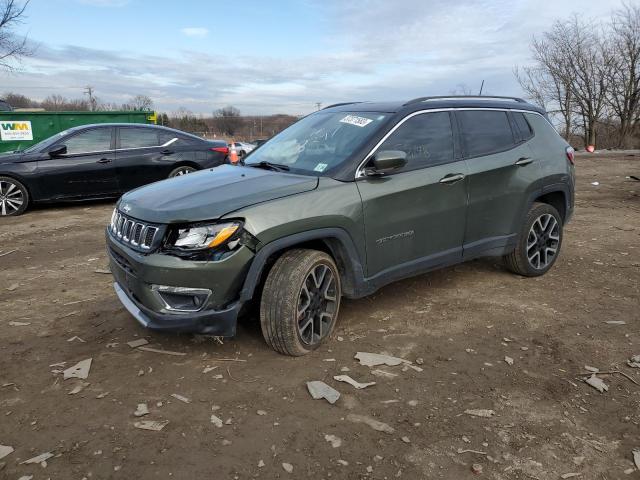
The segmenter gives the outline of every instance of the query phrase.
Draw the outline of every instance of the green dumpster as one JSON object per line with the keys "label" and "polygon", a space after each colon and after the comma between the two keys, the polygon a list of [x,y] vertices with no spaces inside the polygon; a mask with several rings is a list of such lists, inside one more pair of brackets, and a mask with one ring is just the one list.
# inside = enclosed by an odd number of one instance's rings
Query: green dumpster
{"label": "green dumpster", "polygon": [[0,111],[0,153],[24,149],[55,134],[76,126],[99,123],[156,123],[156,114],[151,111],[102,111],[98,112],[72,111],[55,112],[45,111]]}

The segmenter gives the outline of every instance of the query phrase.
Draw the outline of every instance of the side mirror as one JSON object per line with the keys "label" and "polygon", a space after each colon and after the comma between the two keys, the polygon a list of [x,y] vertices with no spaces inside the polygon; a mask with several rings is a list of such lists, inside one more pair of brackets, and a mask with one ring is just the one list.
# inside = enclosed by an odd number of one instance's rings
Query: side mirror
{"label": "side mirror", "polygon": [[53,158],[61,156],[66,154],[67,152],[67,146],[63,144],[54,147],[48,151],[49,156]]}
{"label": "side mirror", "polygon": [[406,152],[397,150],[377,151],[370,159],[368,163],[369,166],[365,168],[365,175],[370,176],[381,176],[407,165]]}

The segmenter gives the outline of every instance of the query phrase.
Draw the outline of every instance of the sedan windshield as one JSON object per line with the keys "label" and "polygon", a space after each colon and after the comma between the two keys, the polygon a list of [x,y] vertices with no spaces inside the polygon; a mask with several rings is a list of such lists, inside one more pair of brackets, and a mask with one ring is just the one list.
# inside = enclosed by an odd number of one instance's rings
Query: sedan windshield
{"label": "sedan windshield", "polygon": [[319,175],[341,164],[373,134],[384,122],[389,115],[376,112],[359,112],[355,113],[343,112],[334,113],[328,112],[318,112],[302,119],[254,150],[246,157],[245,164],[249,166],[289,170],[295,173],[311,173]]}

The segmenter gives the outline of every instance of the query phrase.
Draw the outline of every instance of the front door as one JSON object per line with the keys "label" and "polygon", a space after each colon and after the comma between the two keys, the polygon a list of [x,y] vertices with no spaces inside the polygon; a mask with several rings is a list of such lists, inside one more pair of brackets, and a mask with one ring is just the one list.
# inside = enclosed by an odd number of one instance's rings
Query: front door
{"label": "front door", "polygon": [[38,160],[39,184],[44,199],[96,197],[108,196],[117,193],[118,187],[114,163],[115,157],[113,145],[113,128],[104,126],[88,129],[63,138],[47,150],[51,150],[61,145],[66,145],[67,153],[53,158],[48,153],[43,152]]}
{"label": "front door", "polygon": [[465,161],[459,158],[454,139],[451,113],[445,111],[412,115],[399,125],[376,150],[400,150],[406,152],[408,161],[402,169],[381,177],[363,176],[356,182],[362,199],[367,253],[367,276],[371,278],[380,277],[388,280],[461,260],[467,201],[466,180],[467,167]]}

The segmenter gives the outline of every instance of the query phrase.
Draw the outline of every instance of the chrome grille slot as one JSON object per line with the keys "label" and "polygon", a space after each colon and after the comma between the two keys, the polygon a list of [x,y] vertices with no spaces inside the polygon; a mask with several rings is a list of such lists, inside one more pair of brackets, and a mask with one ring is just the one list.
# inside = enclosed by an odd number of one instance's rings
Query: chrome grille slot
{"label": "chrome grille slot", "polygon": [[138,249],[149,250],[154,246],[154,241],[160,229],[158,226],[150,225],[136,220],[126,216],[118,211],[115,211],[112,217],[109,229],[113,236],[123,243],[134,247]]}

